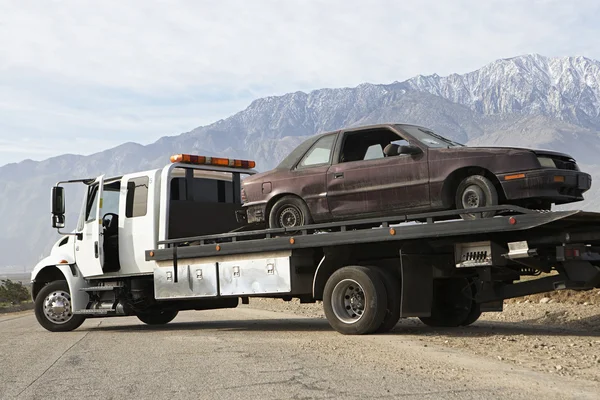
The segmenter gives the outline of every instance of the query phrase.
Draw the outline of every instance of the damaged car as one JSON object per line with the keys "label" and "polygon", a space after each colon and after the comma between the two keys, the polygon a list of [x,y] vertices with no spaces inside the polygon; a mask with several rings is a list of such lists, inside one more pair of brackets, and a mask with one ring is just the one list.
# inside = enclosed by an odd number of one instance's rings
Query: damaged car
{"label": "damaged car", "polygon": [[[242,195],[248,223],[266,223],[271,228],[289,228],[316,223],[398,214],[457,209],[473,210],[480,207],[507,204],[537,209],[549,210],[553,204],[564,204],[583,200],[583,195],[591,186],[591,176],[579,170],[577,163],[570,155],[552,151],[517,148],[485,147],[468,147],[439,135],[425,127],[407,124],[380,124],[325,133],[311,137],[296,148],[273,170],[254,175],[244,180],[242,186]],[[493,217],[494,212],[460,214],[462,218]]]}

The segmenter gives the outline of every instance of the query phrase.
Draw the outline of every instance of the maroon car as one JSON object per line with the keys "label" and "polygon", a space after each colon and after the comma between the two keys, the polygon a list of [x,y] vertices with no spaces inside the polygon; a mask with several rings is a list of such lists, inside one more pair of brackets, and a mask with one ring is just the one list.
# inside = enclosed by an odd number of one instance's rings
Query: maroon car
{"label": "maroon car", "polygon": [[[342,130],[314,136],[302,143],[273,170],[252,176],[244,180],[242,186],[242,199],[246,208],[248,223],[268,222],[269,227],[290,227],[336,220],[383,216],[403,212],[418,212],[451,209],[467,209],[502,204],[508,204],[540,209],[550,209],[551,204],[561,204],[583,200],[582,194],[591,187],[591,176],[580,171],[574,159],[570,155],[549,151],[514,148],[480,147],[467,147],[436,134],[428,128],[405,124],[384,124]],[[475,218],[477,214],[463,214],[463,218]],[[494,216],[494,212],[487,212],[484,217]]]}

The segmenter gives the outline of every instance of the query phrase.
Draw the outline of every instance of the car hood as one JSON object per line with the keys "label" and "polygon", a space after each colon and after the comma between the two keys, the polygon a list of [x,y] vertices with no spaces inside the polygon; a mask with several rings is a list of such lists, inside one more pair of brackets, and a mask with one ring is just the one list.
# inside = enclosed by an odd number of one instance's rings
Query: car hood
{"label": "car hood", "polygon": [[554,151],[550,150],[516,147],[498,146],[465,146],[467,147],[450,148],[450,150],[454,149],[458,149],[462,150],[469,149],[480,151],[485,151],[496,152],[504,150],[508,152],[511,151],[529,151],[534,153],[539,156],[549,156],[565,158],[570,159],[574,158],[568,154]]}

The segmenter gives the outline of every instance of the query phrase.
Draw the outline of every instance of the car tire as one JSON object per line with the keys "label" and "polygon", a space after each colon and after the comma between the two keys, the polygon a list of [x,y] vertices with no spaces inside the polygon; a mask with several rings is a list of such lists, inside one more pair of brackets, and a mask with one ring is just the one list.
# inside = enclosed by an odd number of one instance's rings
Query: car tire
{"label": "car tire", "polygon": [[71,299],[68,283],[64,280],[52,282],[44,286],[37,295],[35,301],[35,316],[40,325],[47,330],[53,332],[65,332],[74,330],[80,326],[85,320],[85,315],[77,314],[73,314]]}
{"label": "car tire", "polygon": [[[457,209],[473,209],[481,207],[486,207],[498,205],[498,193],[492,182],[487,178],[481,175],[472,175],[461,181],[457,188],[455,200]],[[494,210],[482,213],[469,213],[460,215],[462,219],[469,220],[479,218],[492,218],[495,214]]]}
{"label": "car tire", "polygon": [[327,281],[324,289],[323,298],[324,313],[330,325],[337,331],[346,335],[357,335],[373,333],[383,324],[387,311],[387,293],[381,275],[376,269],[359,266],[348,266],[335,271]]}
{"label": "car tire", "polygon": [[309,209],[303,200],[294,196],[284,196],[275,203],[271,209],[269,215],[269,228],[293,228],[305,225],[308,225],[312,223],[312,218]]}

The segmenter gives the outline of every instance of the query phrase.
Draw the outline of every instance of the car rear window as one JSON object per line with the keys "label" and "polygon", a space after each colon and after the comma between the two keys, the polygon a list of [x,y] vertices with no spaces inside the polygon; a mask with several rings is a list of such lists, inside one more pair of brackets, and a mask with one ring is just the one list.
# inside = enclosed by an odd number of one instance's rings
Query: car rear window
{"label": "car rear window", "polygon": [[303,156],[306,151],[322,136],[318,135],[310,138],[306,140],[296,147],[276,168],[279,169],[291,169],[295,165],[299,158]]}

